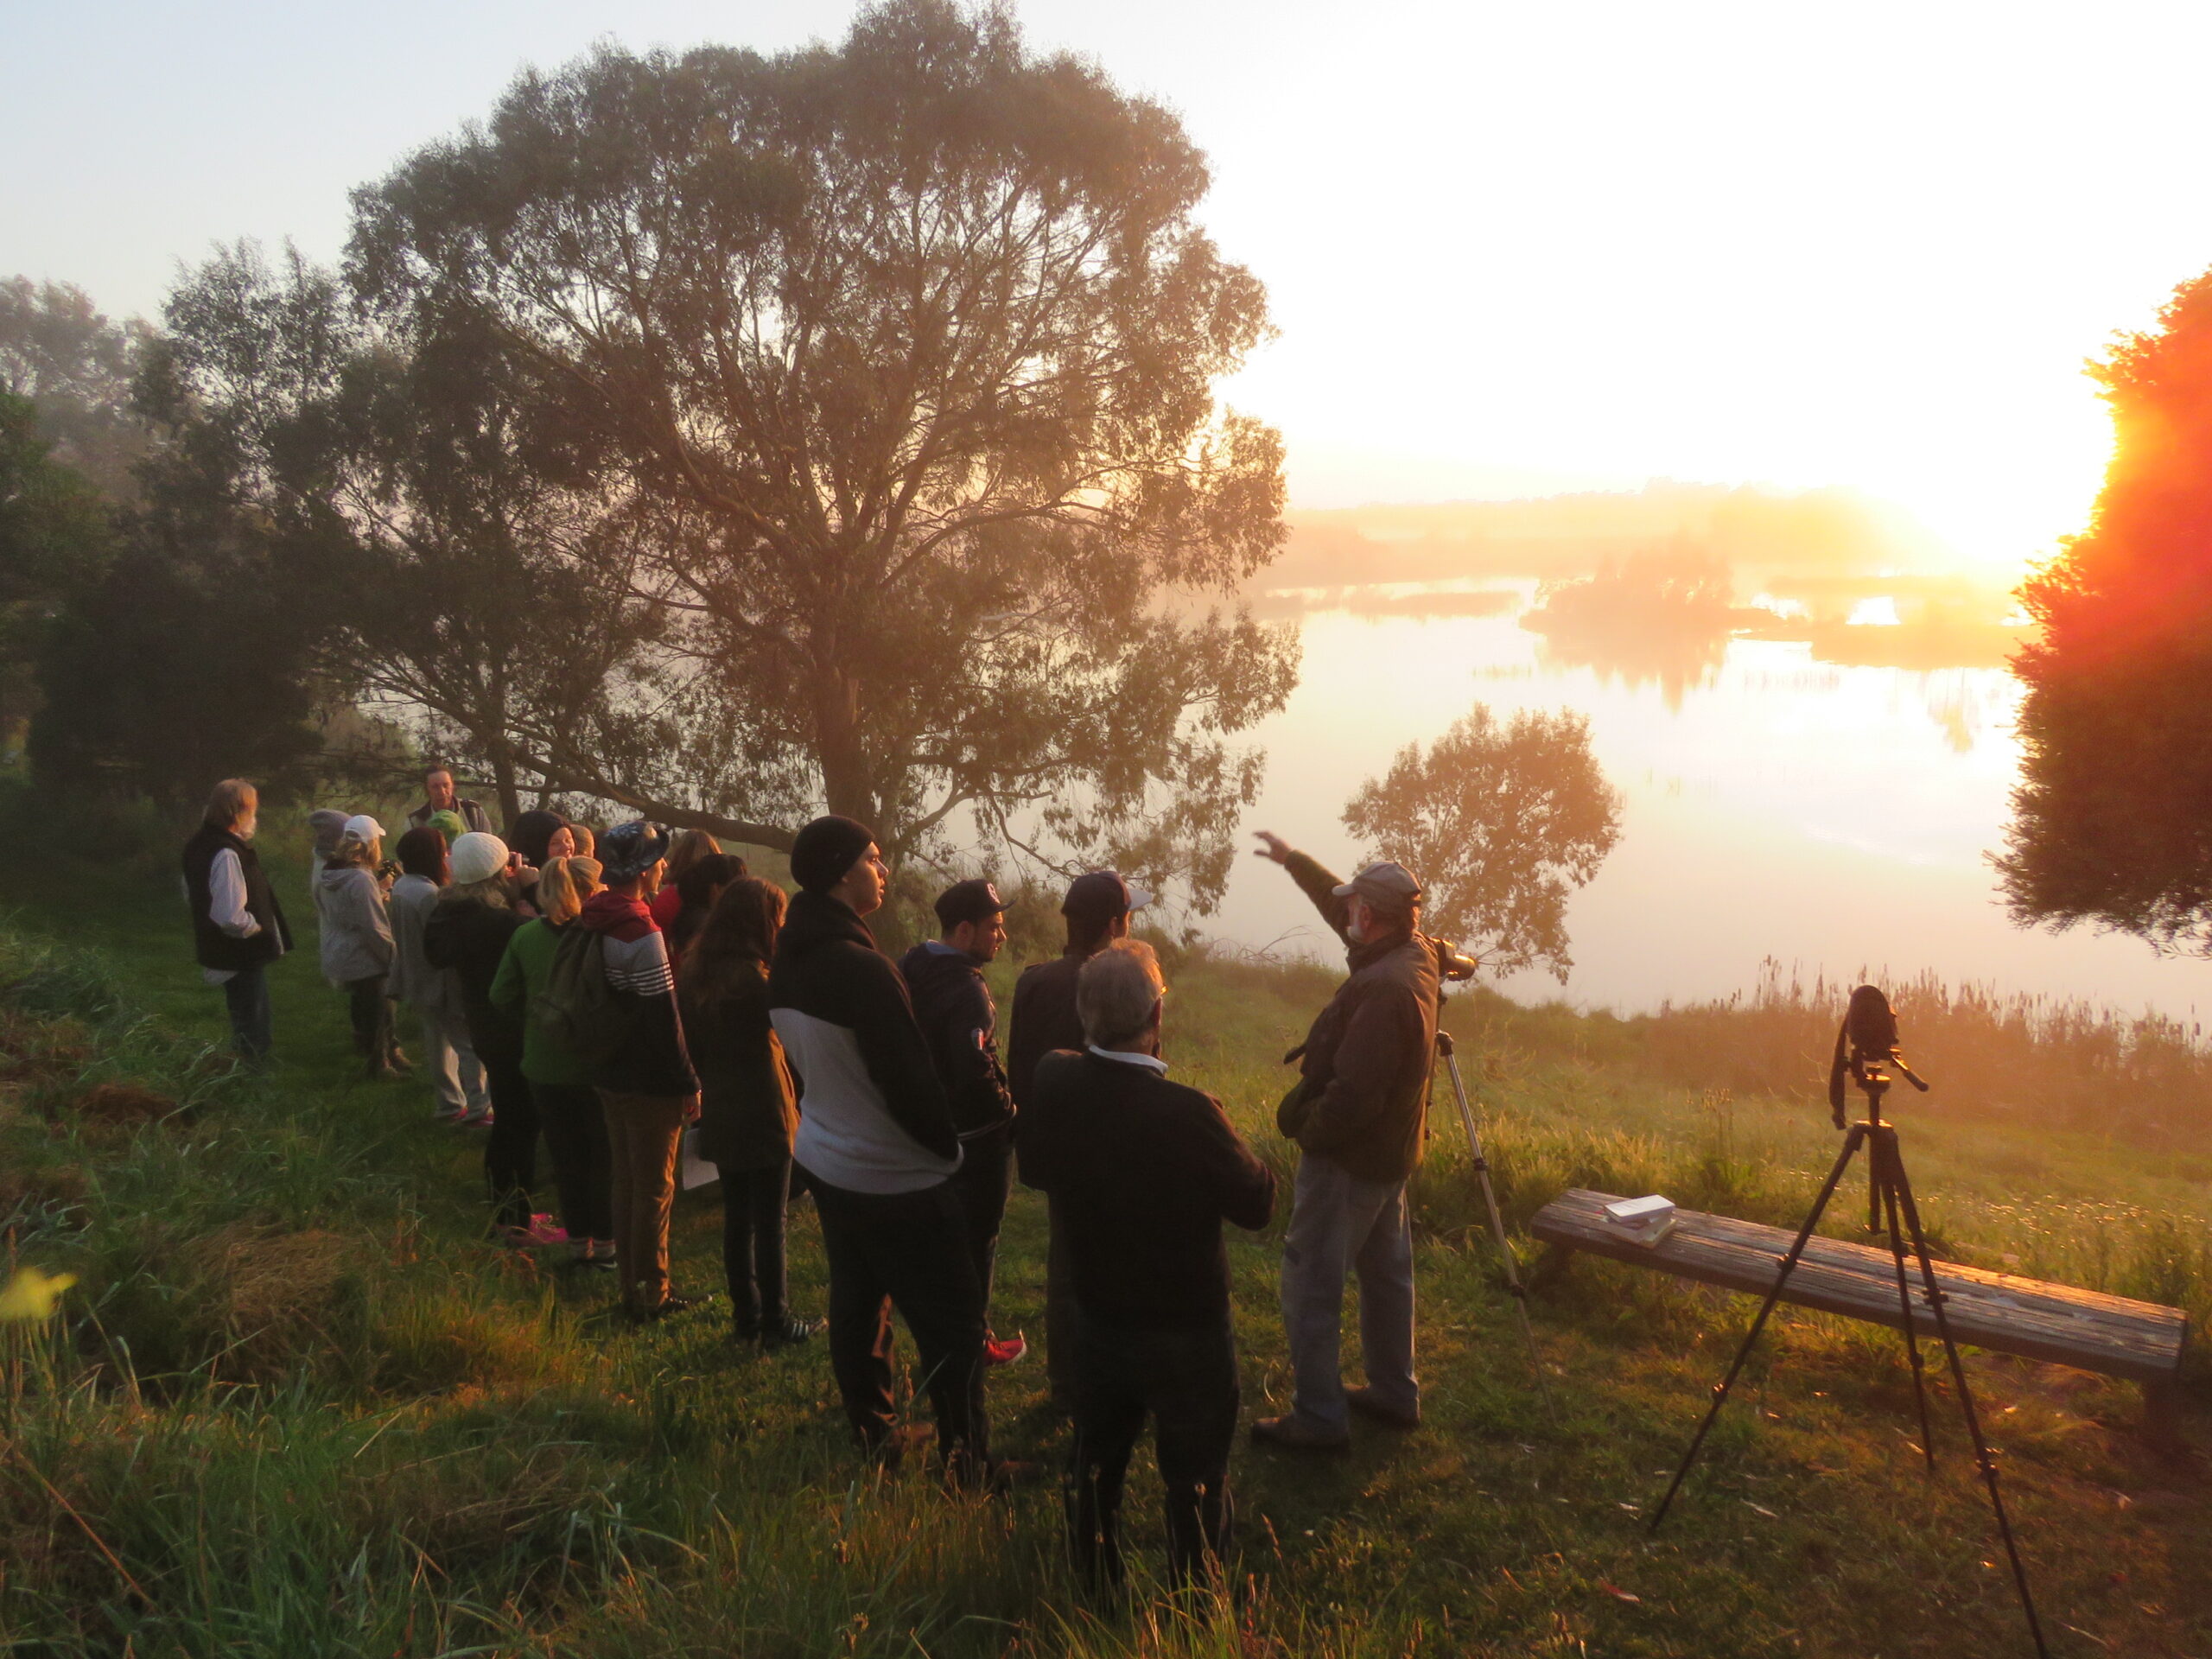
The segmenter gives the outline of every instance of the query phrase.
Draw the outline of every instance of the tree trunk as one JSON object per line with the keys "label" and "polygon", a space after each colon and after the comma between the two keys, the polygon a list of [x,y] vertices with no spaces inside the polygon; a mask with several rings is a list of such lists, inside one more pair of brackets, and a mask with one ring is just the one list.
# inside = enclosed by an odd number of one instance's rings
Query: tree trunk
{"label": "tree trunk", "polygon": [[520,796],[512,751],[504,741],[495,740],[491,748],[494,785],[499,803],[502,826],[512,826],[521,814]]}
{"label": "tree trunk", "polygon": [[860,683],[827,658],[834,645],[817,660],[813,697],[817,750],[828,810],[874,826],[879,804],[861,734]]}

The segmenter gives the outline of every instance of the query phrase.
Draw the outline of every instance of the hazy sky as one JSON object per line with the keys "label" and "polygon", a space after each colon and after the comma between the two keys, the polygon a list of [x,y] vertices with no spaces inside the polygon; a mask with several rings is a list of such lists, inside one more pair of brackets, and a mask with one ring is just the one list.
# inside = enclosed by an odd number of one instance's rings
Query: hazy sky
{"label": "hazy sky", "polygon": [[[1857,486],[1904,503],[1977,558],[2019,559],[2078,524],[2101,468],[2105,423],[2080,365],[2117,329],[2144,326],[2174,285],[2212,264],[2211,127],[2201,89],[2212,10],[2199,4],[1706,3],[1293,4],[1279,0],[1035,0],[1020,8],[1033,41],[1095,55],[1122,84],[1179,109],[1217,169],[1207,224],[1268,283],[1281,334],[1230,392],[1287,435],[1294,503],[1324,505],[1637,485],[1648,477]],[[343,243],[347,188],[488,106],[519,64],[556,65],[603,35],[638,47],[716,39],[771,48],[843,32],[849,4],[487,0],[72,4],[0,0],[0,270],[78,282],[111,310],[154,312],[177,264],[241,234],[332,257]]]}

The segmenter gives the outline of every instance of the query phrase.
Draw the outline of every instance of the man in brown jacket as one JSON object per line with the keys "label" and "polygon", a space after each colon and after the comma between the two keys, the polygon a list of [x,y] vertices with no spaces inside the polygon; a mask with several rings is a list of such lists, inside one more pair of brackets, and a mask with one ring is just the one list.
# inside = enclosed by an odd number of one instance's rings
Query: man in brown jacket
{"label": "man in brown jacket", "polygon": [[[1414,1370],[1414,1289],[1405,1184],[1421,1159],[1439,1005],[1436,954],[1419,930],[1421,886],[1398,863],[1372,863],[1345,884],[1277,836],[1262,831],[1260,855],[1283,865],[1348,948],[1350,976],[1313,1023],[1300,1051],[1300,1077],[1279,1109],[1278,1128],[1301,1147],[1281,1271],[1281,1300],[1294,1373],[1294,1408],[1287,1415],[1255,1421],[1255,1439],[1287,1447],[1327,1451],[1348,1445],[1350,1408],[1403,1428],[1419,1424],[1420,1396]],[[1346,1389],[1340,1374],[1340,1325],[1347,1273],[1357,1273],[1367,1386]]]}

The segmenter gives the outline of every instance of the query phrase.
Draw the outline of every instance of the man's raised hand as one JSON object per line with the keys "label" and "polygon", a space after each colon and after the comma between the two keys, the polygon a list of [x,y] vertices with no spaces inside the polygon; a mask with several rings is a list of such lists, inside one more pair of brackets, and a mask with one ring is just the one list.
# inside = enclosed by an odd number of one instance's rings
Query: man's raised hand
{"label": "man's raised hand", "polygon": [[1254,849],[1255,855],[1279,864],[1285,863],[1294,849],[1285,841],[1269,830],[1255,831],[1256,838],[1264,844]]}

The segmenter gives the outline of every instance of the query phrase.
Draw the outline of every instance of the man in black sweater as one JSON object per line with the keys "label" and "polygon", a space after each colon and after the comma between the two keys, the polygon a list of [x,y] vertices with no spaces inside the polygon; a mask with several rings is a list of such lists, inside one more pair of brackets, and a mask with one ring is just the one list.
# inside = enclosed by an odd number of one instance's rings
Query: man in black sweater
{"label": "man in black sweater", "polygon": [[1157,1461],[1165,1487],[1170,1575],[1178,1584],[1209,1576],[1228,1551],[1233,1513],[1227,1471],[1240,1401],[1223,1220],[1255,1230],[1269,1221],[1275,1179],[1240,1140],[1212,1096],[1168,1080],[1158,1053],[1163,982],[1149,947],[1122,941],[1084,963],[1077,989],[1089,1042],[1084,1052],[1055,1052],[1039,1061],[1023,1119],[1022,1179],[1050,1192],[1067,1257],[1077,1314],[1072,1370],[1075,1440],[1066,1491],[1071,1553],[1077,1570],[1091,1586],[1118,1586],[1124,1576],[1119,1524],[1128,1462],[1147,1412],[1154,1419]]}
{"label": "man in black sweater", "polygon": [[941,937],[913,945],[899,963],[938,1079],[944,1087],[962,1151],[961,1163],[950,1179],[965,1222],[967,1241],[987,1313],[985,1360],[989,1366],[1013,1363],[1027,1351],[1022,1337],[998,1340],[987,1324],[998,1239],[1008,1197],[1014,1108],[995,1049],[995,1007],[982,972],[1005,944],[1004,905],[989,880],[970,879],[954,884],[935,900]]}
{"label": "man in black sweater", "polygon": [[[1063,902],[1066,943],[1061,957],[1026,968],[1015,985],[1010,1017],[1007,1065],[1009,1092],[1017,1110],[1027,1106],[1038,1062],[1056,1050],[1081,1051],[1086,1039],[1077,1007],[1077,976],[1084,964],[1128,932],[1133,912],[1150,902],[1150,894],[1130,887],[1116,871],[1089,872],[1072,881]],[[1048,1380],[1053,1401],[1065,1408],[1071,1399],[1074,1319],[1072,1294],[1056,1213],[1049,1235],[1045,1332]],[[1014,1132],[1016,1150],[1027,1164],[1018,1121]]]}

